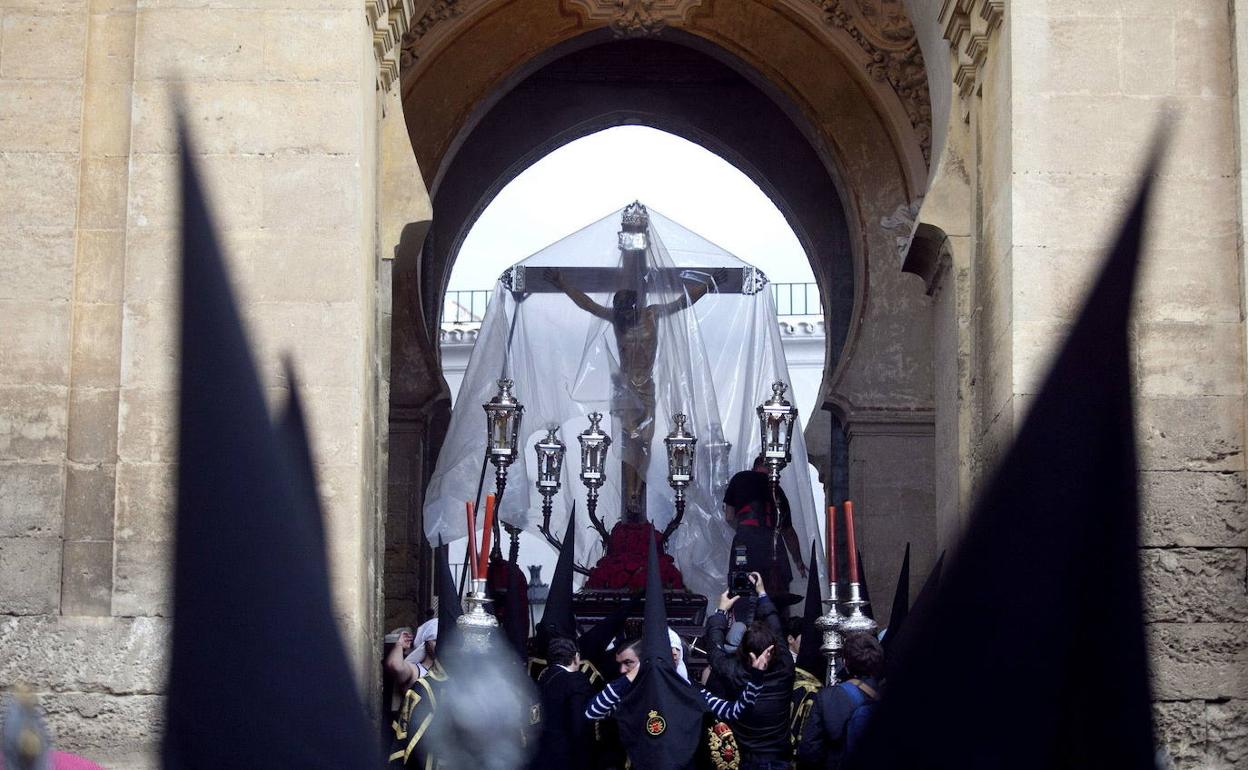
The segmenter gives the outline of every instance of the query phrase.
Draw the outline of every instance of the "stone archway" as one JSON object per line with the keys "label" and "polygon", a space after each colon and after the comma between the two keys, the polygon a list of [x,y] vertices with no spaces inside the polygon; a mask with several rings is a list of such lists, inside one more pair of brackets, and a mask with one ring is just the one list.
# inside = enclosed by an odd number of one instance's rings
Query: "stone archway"
{"label": "stone archway", "polygon": [[[838,433],[841,464],[850,468],[847,492],[868,512],[861,525],[864,550],[880,576],[894,568],[906,539],[916,542],[914,580],[920,580],[935,556],[930,303],[919,280],[901,274],[901,260],[926,183],[930,131],[921,56],[913,39],[900,34],[906,23],[898,2],[874,3],[889,13],[863,16],[857,4],[750,1],[629,4],[566,0],[556,9],[512,2],[443,3],[417,21],[405,42],[402,95],[413,151],[430,188],[434,214],[429,236],[401,247],[395,266],[391,409],[393,471],[420,478],[436,454],[436,426],[450,406],[437,369],[437,314],[452,260],[468,227],[498,189],[533,160],[571,139],[611,125],[642,122],[697,141],[741,168],[772,196],[808,249],[827,309],[830,347],[822,399],[840,429],[819,423],[807,429],[808,441],[821,467],[830,463],[829,438]],[[411,527],[418,527],[419,491],[398,502],[409,506]],[[659,29],[663,39],[617,42],[616,37],[650,37]],[[414,444],[403,449],[393,437],[408,436]]]}

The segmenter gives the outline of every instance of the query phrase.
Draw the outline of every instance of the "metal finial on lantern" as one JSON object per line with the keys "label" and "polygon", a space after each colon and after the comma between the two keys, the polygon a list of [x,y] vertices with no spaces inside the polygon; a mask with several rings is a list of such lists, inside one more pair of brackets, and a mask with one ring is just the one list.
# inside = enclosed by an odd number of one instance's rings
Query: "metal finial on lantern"
{"label": "metal finial on lantern", "polygon": [[[506,485],[508,468],[519,455],[518,435],[525,407],[512,395],[513,381],[505,378],[497,380],[499,392],[483,405],[486,415],[487,430],[486,451],[488,459],[496,468],[496,506],[500,506]],[[510,557],[513,562],[518,557],[519,529],[509,524],[503,524],[510,537]],[[494,540],[497,547],[499,538]]]}
{"label": "metal finial on lantern", "polygon": [[664,438],[668,461],[668,482],[675,494],[675,515],[663,532],[664,543],[681,523],[685,509],[685,489],[693,482],[694,468],[694,457],[697,438],[686,430],[687,415],[677,413],[672,417],[676,427]]}
{"label": "metal finial on lantern", "polygon": [[537,456],[537,472],[536,489],[542,497],[542,510],[543,518],[541,530],[549,541],[556,542],[549,530],[553,497],[561,490],[561,481],[562,467],[566,452],[566,446],[557,436],[558,426],[550,426],[546,436],[533,445]]}
{"label": "metal finial on lantern", "polygon": [[791,447],[793,436],[793,429],[798,411],[784,396],[787,386],[783,381],[775,381],[772,386],[773,393],[770,399],[757,407],[757,412],[760,422],[762,456],[767,467],[773,488],[778,485],[781,471],[787,466],[791,459]]}
{"label": "metal finial on lantern", "polygon": [[604,484],[606,476],[605,472],[607,452],[611,443],[611,438],[600,427],[602,413],[594,412],[589,415],[590,426],[577,436],[581,449],[581,465],[580,478],[587,490],[587,511],[593,525],[600,535],[605,550],[608,543],[609,535],[604,524],[597,516],[596,509],[599,488]]}

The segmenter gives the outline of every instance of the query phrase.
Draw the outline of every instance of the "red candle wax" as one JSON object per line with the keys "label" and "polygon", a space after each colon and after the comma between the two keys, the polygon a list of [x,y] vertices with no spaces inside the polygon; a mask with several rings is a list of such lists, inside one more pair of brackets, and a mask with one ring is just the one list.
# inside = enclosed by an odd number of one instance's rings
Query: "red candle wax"
{"label": "red candle wax", "polygon": [[486,508],[482,536],[482,544],[480,552],[478,571],[479,578],[485,577],[487,573],[495,515],[495,495],[487,495],[486,502]]}
{"label": "red candle wax", "polygon": [[825,531],[826,553],[827,575],[828,583],[833,585],[837,581],[835,535],[835,526],[836,506],[828,506],[825,519]]}
{"label": "red candle wax", "polygon": [[849,564],[849,579],[851,583],[859,583],[859,572],[857,554],[855,530],[853,516],[853,502],[846,500],[844,504],[847,534],[847,541]]}
{"label": "red candle wax", "polygon": [[468,555],[467,560],[469,564],[469,568],[471,579],[477,579],[476,547],[475,514],[472,501],[466,501],[467,532],[468,534]]}

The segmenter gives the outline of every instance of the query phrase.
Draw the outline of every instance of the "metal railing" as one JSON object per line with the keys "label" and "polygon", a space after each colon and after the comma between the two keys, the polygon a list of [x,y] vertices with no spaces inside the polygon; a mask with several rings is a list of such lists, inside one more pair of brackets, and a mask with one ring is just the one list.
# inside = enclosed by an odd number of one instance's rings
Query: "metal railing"
{"label": "metal railing", "polygon": [[817,283],[773,283],[769,285],[773,295],[778,318],[801,316],[822,316],[823,312]]}
{"label": "metal railing", "polygon": [[447,292],[444,298],[441,324],[450,325],[480,323],[484,318],[492,292],[488,290],[459,290]]}
{"label": "metal railing", "polygon": [[[769,285],[779,318],[806,316],[822,316],[823,312],[817,283],[773,283]],[[446,325],[479,324],[484,318],[492,292],[488,290],[456,290],[447,292],[444,298],[441,324]]]}

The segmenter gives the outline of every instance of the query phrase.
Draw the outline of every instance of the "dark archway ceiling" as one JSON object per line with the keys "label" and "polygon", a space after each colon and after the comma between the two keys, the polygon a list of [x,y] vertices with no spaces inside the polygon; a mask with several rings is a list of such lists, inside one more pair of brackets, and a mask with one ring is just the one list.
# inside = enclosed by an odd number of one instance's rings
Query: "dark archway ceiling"
{"label": "dark archway ceiling", "polygon": [[[442,295],[458,248],[478,215],[506,183],[542,156],[576,138],[616,125],[647,125],[687,138],[720,155],[746,173],[770,196],[789,221],[810,258],[824,297],[830,356],[840,355],[852,313],[854,272],[845,213],[827,161],[815,149],[778,102],[737,71],[712,56],[673,40],[615,41],[578,50],[547,64],[503,94],[456,144],[457,149],[435,176],[432,226],[419,258],[399,259],[399,273],[418,268],[419,281],[396,278],[395,325],[398,331],[403,305],[425,308],[423,327],[436,335]],[[395,367],[403,367],[402,351],[396,348]]]}

